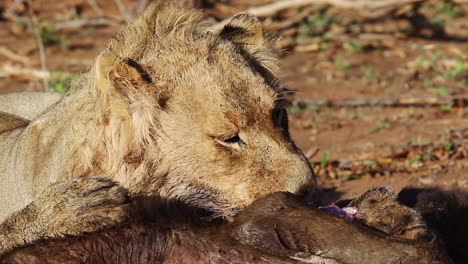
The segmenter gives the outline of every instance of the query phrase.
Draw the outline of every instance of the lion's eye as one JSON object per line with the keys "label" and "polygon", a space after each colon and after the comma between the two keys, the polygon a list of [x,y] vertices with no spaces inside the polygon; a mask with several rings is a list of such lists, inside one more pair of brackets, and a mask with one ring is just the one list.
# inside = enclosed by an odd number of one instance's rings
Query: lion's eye
{"label": "lion's eye", "polygon": [[240,143],[241,141],[240,137],[238,136],[240,135],[237,135],[233,136],[224,140],[225,143],[231,144]]}
{"label": "lion's eye", "polygon": [[223,136],[216,138],[216,141],[220,144],[228,147],[235,148],[239,148],[244,144],[245,144],[238,134],[233,134],[235,135],[229,135]]}

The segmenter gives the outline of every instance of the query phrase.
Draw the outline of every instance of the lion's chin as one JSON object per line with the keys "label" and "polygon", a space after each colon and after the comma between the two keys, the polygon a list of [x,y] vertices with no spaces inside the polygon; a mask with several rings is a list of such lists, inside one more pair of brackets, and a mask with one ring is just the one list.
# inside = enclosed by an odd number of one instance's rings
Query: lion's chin
{"label": "lion's chin", "polygon": [[185,195],[178,198],[178,200],[192,207],[206,211],[206,215],[203,216],[203,220],[209,220],[207,221],[217,220],[232,221],[234,216],[240,212],[241,208],[237,207],[231,203],[225,198],[221,195],[215,191],[212,191],[205,188],[197,187],[191,187],[189,193]]}
{"label": "lion's chin", "polygon": [[[149,184],[143,187],[143,183],[138,184],[134,190],[153,190],[144,192],[138,191],[130,192],[136,197],[143,197],[143,200],[149,197],[155,197],[157,202],[158,200],[182,205],[186,209],[195,213],[200,220],[209,221],[217,220],[228,221],[232,221],[234,216],[237,215],[243,206],[237,206],[224,195],[212,188],[206,187],[201,184],[197,184],[174,181],[172,184],[166,184],[161,187],[157,186],[153,187]],[[154,205],[155,209],[160,205]]]}

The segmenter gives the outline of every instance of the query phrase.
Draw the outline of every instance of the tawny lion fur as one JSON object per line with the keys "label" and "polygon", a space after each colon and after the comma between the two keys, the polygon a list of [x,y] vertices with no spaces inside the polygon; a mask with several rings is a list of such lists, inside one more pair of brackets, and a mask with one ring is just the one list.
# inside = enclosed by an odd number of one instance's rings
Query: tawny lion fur
{"label": "tawny lion fur", "polygon": [[270,48],[271,44],[257,19],[249,14],[239,14],[218,33],[208,33],[209,22],[198,12],[178,9],[168,4],[151,4],[144,14],[126,27],[97,58],[91,70],[75,80],[66,95],[56,104],[33,121],[11,125],[0,134],[0,222],[0,254],[13,248],[45,237],[57,237],[110,227],[124,221],[127,216],[127,188],[130,195],[157,196],[167,199],[174,199],[211,211],[214,217],[230,217],[256,199],[274,191],[302,192],[314,185],[313,173],[308,162],[290,139],[287,124],[287,117],[276,76],[277,62]]}
{"label": "tawny lion fur", "polygon": [[0,94],[0,112],[4,112],[18,116],[25,119],[30,120],[34,119],[44,112],[52,105],[59,101],[63,95],[53,92],[15,92],[13,93]]}

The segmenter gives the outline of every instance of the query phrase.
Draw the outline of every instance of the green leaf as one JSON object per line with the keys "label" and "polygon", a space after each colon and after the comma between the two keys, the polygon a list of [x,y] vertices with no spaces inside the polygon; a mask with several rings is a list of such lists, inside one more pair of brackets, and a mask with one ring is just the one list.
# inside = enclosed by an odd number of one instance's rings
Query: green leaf
{"label": "green leaf", "polygon": [[452,141],[450,140],[446,140],[448,141],[445,141],[444,145],[444,149],[447,151],[449,151],[453,150],[454,147]]}
{"label": "green leaf", "polygon": [[321,166],[322,168],[326,168],[328,165],[329,153],[327,152],[323,152],[321,162]]}

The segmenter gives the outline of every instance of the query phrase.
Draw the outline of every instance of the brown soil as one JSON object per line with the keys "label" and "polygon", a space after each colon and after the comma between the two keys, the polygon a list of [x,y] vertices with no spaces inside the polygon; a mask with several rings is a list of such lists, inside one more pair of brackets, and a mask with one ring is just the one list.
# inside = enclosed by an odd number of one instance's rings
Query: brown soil
{"label": "brown soil", "polygon": [[[310,161],[320,163],[324,152],[328,152],[328,160],[348,161],[367,160],[391,156],[405,144],[427,144],[433,142],[438,142],[447,137],[448,131],[465,129],[468,124],[466,117],[468,112],[463,108],[454,108],[445,111],[439,107],[379,107],[339,108],[322,108],[291,114],[290,125],[293,138],[305,153],[318,149],[317,153]],[[409,84],[409,77],[399,73],[398,69],[403,67],[428,50],[418,51],[411,47],[416,42],[423,46],[431,46],[431,52],[438,50],[448,52],[455,48],[466,54],[468,47],[464,44],[424,41],[409,39],[399,41],[392,50],[378,50],[367,53],[358,53],[340,50],[326,54],[316,53],[303,54],[305,53],[290,54],[283,59],[283,65],[286,72],[285,80],[288,87],[302,96],[310,98],[343,99],[370,98],[387,98],[433,96],[430,89],[418,84],[414,85]],[[382,175],[360,175],[359,179],[340,179],[340,175],[320,175],[319,182],[325,187],[331,187],[345,197],[352,197],[360,194],[371,186],[382,185],[391,186],[397,190],[409,185],[424,187],[435,185],[447,188],[468,188],[468,169],[463,159],[454,161],[442,169],[436,171],[423,168],[434,166],[437,162],[428,161],[417,164],[423,169],[410,172],[394,172]],[[349,69],[339,70],[333,62],[338,55],[353,64]],[[372,68],[377,80],[366,81],[361,67]],[[467,90],[463,87],[456,91],[453,95],[467,95]],[[404,52],[407,56],[401,57],[394,54]],[[380,124],[385,124],[379,130]]]}
{"label": "brown soil", "polygon": [[[445,142],[455,139],[447,132],[451,130],[459,131],[468,126],[466,119],[468,112],[462,107],[381,107],[338,108],[326,107],[301,108],[291,106],[290,125],[293,138],[305,153],[317,152],[311,159],[318,173],[318,179],[326,194],[334,194],[333,199],[359,195],[370,186],[381,185],[391,186],[397,190],[409,185],[426,187],[436,185],[446,188],[468,188],[468,164],[459,146],[440,150],[414,148],[413,145],[430,145],[435,142]],[[445,41],[436,39],[428,40],[408,37],[395,39],[390,46],[363,51],[354,51],[335,46],[325,50],[308,53],[289,52],[282,58],[286,87],[307,98],[335,99],[416,97],[440,95],[447,90],[454,96],[468,96],[468,91],[465,86],[466,75],[456,78],[449,78],[444,75],[444,62],[455,56],[466,62],[468,55],[468,45],[462,42]],[[58,40],[46,46],[47,67],[50,72],[64,72],[73,74],[84,71],[90,67],[96,55],[119,29],[118,25],[99,27],[79,28],[53,33]],[[18,22],[3,18],[0,22],[0,45],[30,59],[33,63],[27,67],[40,69],[39,54],[34,36]],[[86,0],[63,0],[58,2],[42,0],[33,3],[34,14],[42,20],[52,23],[79,17],[83,18],[98,16]],[[0,77],[0,93],[28,90],[43,91],[42,82],[28,78],[10,77]],[[107,16],[120,16],[114,1],[110,0],[97,1]],[[352,165],[348,169],[333,165],[342,162],[371,162],[365,167]],[[239,6],[229,9],[226,13],[245,7],[247,1],[239,1]],[[21,65],[0,54],[1,66],[4,62]],[[0,9],[9,7],[14,0],[8,0],[0,4]],[[127,8],[138,1],[123,1]],[[422,158],[429,152],[430,158]],[[219,10],[223,10],[219,5],[215,5]],[[397,154],[405,151],[403,156]]]}

